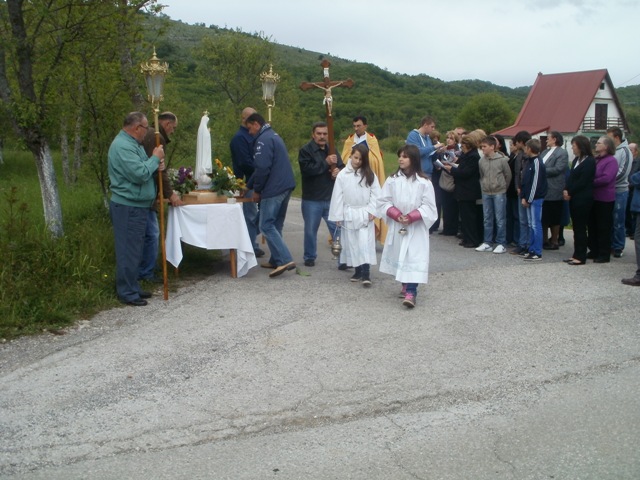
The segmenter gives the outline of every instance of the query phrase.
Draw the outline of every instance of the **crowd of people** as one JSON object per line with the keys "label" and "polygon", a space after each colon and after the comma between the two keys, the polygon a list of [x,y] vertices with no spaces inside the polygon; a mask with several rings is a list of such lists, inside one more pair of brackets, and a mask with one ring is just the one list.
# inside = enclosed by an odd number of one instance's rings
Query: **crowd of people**
{"label": "crowd of people", "polygon": [[[443,214],[443,235],[460,235],[462,247],[498,254],[510,253],[530,262],[542,260],[543,250],[557,250],[564,245],[564,227],[571,223],[574,236],[574,252],[563,261],[570,266],[585,265],[590,258],[595,263],[608,263],[613,258],[622,258],[627,236],[634,240],[638,267],[634,277],[621,280],[626,285],[640,286],[640,234],[636,235],[640,206],[640,163],[636,144],[628,144],[620,128],[613,127],[595,141],[579,134],[568,141],[574,158],[571,165],[562,134],[556,131],[547,131],[545,148],[526,131],[520,131],[512,139],[508,154],[504,137],[486,134],[482,131],[464,132],[459,143],[459,151],[451,155],[436,150],[436,170],[440,168],[452,177],[452,185],[444,181],[442,172],[438,183],[441,197],[450,188],[458,201],[459,233],[447,225],[447,214]],[[458,132],[451,131],[446,136],[456,139]]]}
{"label": "crowd of people", "polygon": [[[634,239],[638,266],[635,276],[621,281],[626,285],[640,286],[640,166],[636,144],[628,144],[620,128],[611,128],[594,143],[582,134],[570,140],[574,160],[570,165],[562,133],[547,131],[545,148],[525,130],[515,134],[508,152],[504,137],[459,128],[447,132],[442,144],[433,117],[423,116],[419,127],[409,132],[405,145],[398,150],[398,169],[386,179],[383,158],[376,136],[367,131],[366,117],[353,117],[354,133],[345,140],[341,155],[329,143],[329,125],[319,121],[312,126],[310,141],[299,150],[298,159],[302,182],[302,214],[304,222],[304,266],[314,268],[317,256],[319,227],[324,219],[331,243],[339,234],[342,247],[337,265],[340,270],[355,268],[350,280],[371,287],[371,265],[377,265],[376,242],[384,244],[378,271],[392,275],[401,285],[402,305],[414,308],[419,284],[428,282],[430,235],[441,228],[440,235],[460,237],[462,247],[495,254],[511,253],[529,262],[541,261],[544,250],[557,250],[564,245],[564,228],[571,220],[574,236],[574,253],[563,261],[569,266],[586,265],[588,258],[599,264],[623,255],[627,235]],[[116,242],[116,290],[121,302],[136,306],[145,305],[150,293],[141,289],[138,280],[150,278],[157,255],[157,226],[154,208],[158,172],[164,171],[164,147],[177,124],[177,117],[168,111],[160,116],[160,143],[142,113],[129,113],[109,152],[109,173],[112,185],[111,214]],[[243,109],[240,128],[230,143],[234,174],[246,181],[250,202],[242,203],[248,231],[257,258],[267,254],[258,246],[257,237],[261,232],[269,249],[268,261],[262,263],[272,279],[297,268],[282,234],[289,201],[296,184],[288,152],[282,139],[253,107]],[[163,192],[174,207],[182,204],[167,185]]]}

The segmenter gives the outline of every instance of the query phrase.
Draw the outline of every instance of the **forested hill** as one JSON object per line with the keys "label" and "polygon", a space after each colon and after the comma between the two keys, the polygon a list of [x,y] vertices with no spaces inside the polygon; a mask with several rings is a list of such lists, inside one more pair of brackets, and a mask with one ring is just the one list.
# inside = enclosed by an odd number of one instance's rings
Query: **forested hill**
{"label": "forested hill", "polygon": [[[321,61],[326,57],[331,63],[331,76],[332,80],[353,79],[356,85],[351,89],[339,88],[333,89],[335,129],[337,137],[343,138],[351,132],[351,117],[361,114],[368,118],[370,130],[382,140],[387,139],[392,142],[405,137],[408,131],[415,127],[422,116],[428,113],[436,118],[438,129],[442,132],[460,125],[468,129],[481,128],[491,131],[508,126],[513,123],[531,87],[510,88],[479,80],[470,80],[447,82],[425,75],[409,75],[393,73],[373,65],[337,58],[321,52],[314,52],[291,46],[272,44],[272,51],[268,61],[282,78],[276,93],[276,106],[273,113],[278,130],[292,146],[308,139],[310,124],[324,118],[323,94],[321,90],[300,91],[300,82],[318,82],[322,80]],[[161,17],[149,17],[150,27],[145,39],[156,46],[159,57],[170,64],[172,75],[168,83],[174,82],[173,90],[186,105],[205,105],[214,120],[232,122],[231,126],[217,125],[214,136],[220,131],[220,142],[224,142],[237,126],[237,117],[241,106],[252,105],[264,110],[258,79],[255,90],[236,105],[211,78],[220,74],[220,69],[206,73],[208,59],[203,60],[201,47],[204,38],[210,38],[212,42],[235,36],[243,42],[270,40],[259,34],[250,34],[202,24],[191,25]],[[640,130],[640,85],[618,89],[618,93],[633,130]],[[260,72],[250,72],[245,68],[240,70],[243,74],[258,76]],[[243,62],[239,55],[233,61]]]}

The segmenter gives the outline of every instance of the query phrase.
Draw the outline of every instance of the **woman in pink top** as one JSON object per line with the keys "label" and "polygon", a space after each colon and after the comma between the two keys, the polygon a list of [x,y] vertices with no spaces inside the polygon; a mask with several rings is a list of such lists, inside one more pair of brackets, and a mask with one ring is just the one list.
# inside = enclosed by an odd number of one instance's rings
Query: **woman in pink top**
{"label": "woman in pink top", "polygon": [[594,201],[591,212],[588,231],[588,244],[589,252],[586,258],[593,258],[595,263],[606,263],[610,262],[611,244],[611,235],[613,224],[613,209],[615,201],[615,183],[618,167],[618,163],[614,156],[615,146],[611,138],[604,136],[599,138],[595,146],[596,158],[596,169],[593,184],[593,193]]}

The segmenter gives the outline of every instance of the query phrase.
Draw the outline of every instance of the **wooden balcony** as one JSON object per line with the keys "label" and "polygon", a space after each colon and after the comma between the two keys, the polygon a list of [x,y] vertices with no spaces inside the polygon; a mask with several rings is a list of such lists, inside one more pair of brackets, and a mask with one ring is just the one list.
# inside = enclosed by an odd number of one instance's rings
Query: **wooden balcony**
{"label": "wooden balcony", "polygon": [[624,124],[622,118],[616,117],[599,118],[593,117],[585,117],[582,126],[581,130],[584,132],[605,132],[608,128],[617,127],[621,128],[624,132]]}

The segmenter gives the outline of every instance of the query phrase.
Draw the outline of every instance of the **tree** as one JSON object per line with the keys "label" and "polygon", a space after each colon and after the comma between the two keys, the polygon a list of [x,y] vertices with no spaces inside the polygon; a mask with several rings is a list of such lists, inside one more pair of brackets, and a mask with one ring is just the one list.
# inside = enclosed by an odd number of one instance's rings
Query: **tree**
{"label": "tree", "polygon": [[497,93],[482,93],[472,97],[462,109],[456,118],[456,124],[461,125],[469,131],[477,129],[481,129],[488,133],[497,131],[512,124],[515,118],[515,114],[509,107],[508,103]]}
{"label": "tree", "polygon": [[[95,33],[110,30],[110,36],[122,42],[126,30],[120,28],[124,21],[143,8],[158,9],[157,0],[117,0],[110,2],[92,2],[69,0],[8,0],[0,3],[0,98],[6,107],[14,130],[33,155],[38,173],[44,209],[45,224],[54,238],[64,235],[62,213],[56,177],[51,152],[51,139],[59,127],[53,119],[63,111],[56,104],[69,80],[77,71],[76,67],[82,63],[77,56],[79,46],[93,45],[103,49],[102,36]],[[121,46],[120,71],[127,70],[128,58]],[[124,85],[131,85],[125,78]]]}
{"label": "tree", "polygon": [[270,40],[261,34],[250,35],[239,32],[227,32],[214,36],[204,37],[196,54],[199,59],[199,72],[213,83],[214,87],[222,92],[237,110],[243,108],[247,99],[261,89],[260,73],[268,69],[274,58],[274,47]]}

